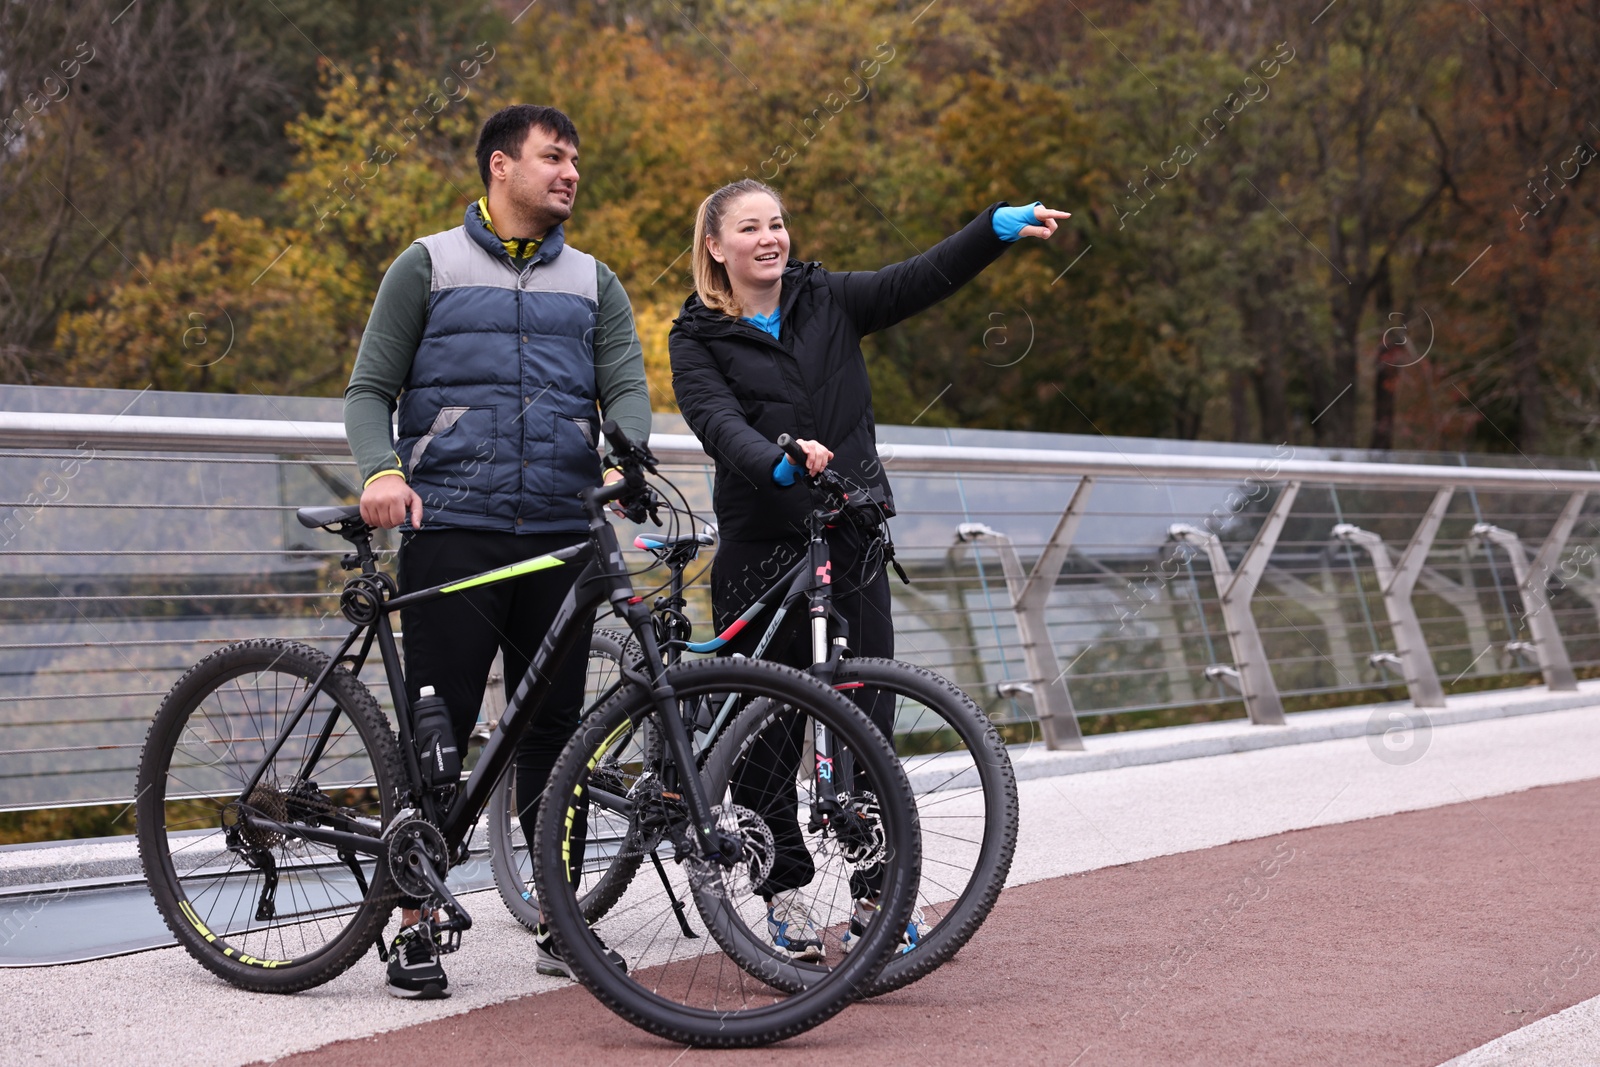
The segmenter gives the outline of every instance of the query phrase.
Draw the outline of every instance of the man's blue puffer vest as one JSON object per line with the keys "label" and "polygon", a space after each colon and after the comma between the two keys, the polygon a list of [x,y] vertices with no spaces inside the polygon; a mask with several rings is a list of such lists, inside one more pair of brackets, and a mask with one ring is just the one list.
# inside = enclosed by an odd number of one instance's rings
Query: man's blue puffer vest
{"label": "man's blue puffer vest", "polygon": [[398,454],[410,485],[422,497],[426,525],[526,533],[582,533],[588,528],[576,494],[600,481],[593,339],[598,310],[596,264],[592,256],[565,246],[561,226],[552,230],[528,265],[519,270],[473,204],[468,206],[464,226],[420,239],[432,261],[432,286],[424,332],[398,404]]}

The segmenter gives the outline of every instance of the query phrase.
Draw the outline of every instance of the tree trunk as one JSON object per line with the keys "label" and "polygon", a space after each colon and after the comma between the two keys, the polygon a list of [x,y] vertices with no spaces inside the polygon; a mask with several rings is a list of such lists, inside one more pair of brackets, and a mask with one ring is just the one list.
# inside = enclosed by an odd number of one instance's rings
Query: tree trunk
{"label": "tree trunk", "polygon": [[1508,296],[1513,318],[1514,342],[1511,364],[1513,386],[1517,400],[1518,421],[1515,437],[1518,447],[1529,454],[1535,454],[1542,448],[1546,419],[1545,402],[1541,385],[1540,362],[1540,339],[1547,295],[1544,287],[1535,280],[1530,285],[1516,280],[1509,287]]}
{"label": "tree trunk", "polygon": [[1408,359],[1407,335],[1402,331],[1398,344],[1390,345],[1391,331],[1387,326],[1391,321],[1388,316],[1394,311],[1395,306],[1389,269],[1386,261],[1375,282],[1375,298],[1378,311],[1385,326],[1378,347],[1374,380],[1373,416],[1369,447],[1381,450],[1391,450],[1394,446],[1394,425],[1395,395],[1399,374],[1397,363],[1404,365]]}
{"label": "tree trunk", "polygon": [[1359,360],[1358,354],[1360,322],[1365,303],[1365,287],[1347,283],[1345,290],[1336,294],[1333,307],[1334,336],[1332,340],[1330,396],[1315,415],[1313,430],[1317,444],[1331,446],[1353,446],[1355,433],[1356,395],[1355,383]]}
{"label": "tree trunk", "polygon": [[1287,378],[1284,365],[1285,347],[1281,340],[1274,340],[1255,375],[1255,387],[1260,418],[1261,439],[1270,443],[1289,443],[1290,431],[1287,390]]}
{"label": "tree trunk", "polygon": [[1251,434],[1249,404],[1247,394],[1248,372],[1241,368],[1230,370],[1228,378],[1228,393],[1232,426],[1230,439],[1241,442],[1253,439]]}

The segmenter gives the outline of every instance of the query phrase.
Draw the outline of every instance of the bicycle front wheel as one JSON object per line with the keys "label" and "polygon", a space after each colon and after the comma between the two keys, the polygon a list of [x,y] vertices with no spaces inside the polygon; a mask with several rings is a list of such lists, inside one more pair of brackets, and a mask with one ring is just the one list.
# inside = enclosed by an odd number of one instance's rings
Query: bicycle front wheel
{"label": "bicycle front wheel", "polygon": [[[137,838],[146,879],[159,912],[179,943],[207,969],[239,987],[260,992],[294,992],[325,983],[351,966],[376,942],[396,901],[386,862],[294,836],[294,825],[311,825],[377,837],[393,815],[401,772],[398,748],[382,711],[368,689],[341,667],[333,671],[297,722],[292,717],[329,661],[325,653],[295,642],[257,640],[225,646],[188,670],[164,699],[144,743],[137,783]],[[240,820],[246,810],[291,831],[269,830]],[[258,778],[255,774],[280,736],[283,742]]]}
{"label": "bicycle front wheel", "polygon": [[[513,916],[531,931],[542,921],[533,878],[533,864],[517,802],[516,761],[510,763],[493,792],[485,819],[493,873],[498,893]],[[595,922],[616,903],[633,879],[644,857],[639,848],[625,846],[632,828],[625,813],[600,808],[591,811],[590,844],[585,856],[583,911],[588,922]],[[629,633],[613,629],[596,629],[591,637],[584,702],[585,712],[592,710],[620,682],[622,665],[640,655]],[[623,743],[614,746],[606,755],[607,766],[654,760],[659,752],[659,735],[646,726]]]}
{"label": "bicycle front wheel", "polygon": [[[604,1003],[630,1022],[669,1040],[704,1047],[746,1047],[776,1042],[808,1030],[846,1007],[879,974],[912,910],[920,869],[920,838],[910,785],[886,741],[854,704],[807,675],[770,662],[724,659],[676,665],[665,673],[682,713],[702,699],[734,699],[745,709],[718,742],[738,751],[731,759],[709,759],[699,776],[722,833],[738,837],[744,854],[733,867],[696,859],[699,832],[688,819],[679,769],[665,756],[659,765],[618,763],[635,822],[650,831],[637,842],[645,867],[601,923],[592,928],[583,920],[581,880],[570,875],[582,866],[588,814],[599,801],[618,802],[616,773],[596,773],[616,746],[660,714],[650,691],[630,685],[588,717],[558,761],[546,791],[536,834],[535,881],[558,947],[578,978]],[[825,728],[840,752],[848,750],[870,795],[816,796],[809,773],[796,774],[799,752],[773,759],[766,742],[798,736],[814,726]],[[873,868],[881,882],[881,917],[844,952],[852,897],[843,890],[860,866]],[[771,938],[767,897],[773,894],[789,939],[814,941],[821,961],[801,964]],[[814,825],[822,802],[837,803],[843,810]],[[601,935],[628,964],[625,973],[611,961]],[[752,776],[777,785],[763,794],[748,787]],[[726,944],[741,945],[739,959],[719,950]]]}

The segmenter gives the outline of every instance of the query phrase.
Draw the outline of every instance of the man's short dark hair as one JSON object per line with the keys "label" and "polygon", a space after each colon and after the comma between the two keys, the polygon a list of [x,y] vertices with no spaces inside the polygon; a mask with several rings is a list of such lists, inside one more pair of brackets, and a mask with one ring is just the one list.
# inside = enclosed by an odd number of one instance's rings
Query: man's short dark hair
{"label": "man's short dark hair", "polygon": [[488,118],[481,129],[476,148],[476,156],[483,185],[488,188],[490,175],[489,164],[494,151],[500,151],[512,158],[519,158],[522,147],[531,129],[537,126],[552,134],[557,140],[569,143],[576,149],[579,145],[579,137],[575,126],[567,115],[554,107],[526,104],[518,104],[503,108]]}

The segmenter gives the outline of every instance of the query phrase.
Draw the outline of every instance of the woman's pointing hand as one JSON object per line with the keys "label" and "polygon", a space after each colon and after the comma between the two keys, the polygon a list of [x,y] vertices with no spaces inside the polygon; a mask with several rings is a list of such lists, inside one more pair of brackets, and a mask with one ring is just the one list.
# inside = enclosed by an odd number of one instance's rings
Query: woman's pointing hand
{"label": "woman's pointing hand", "polygon": [[1034,206],[1034,217],[1037,224],[1024,226],[1020,231],[1018,237],[1032,237],[1047,239],[1054,235],[1058,227],[1058,220],[1063,220],[1071,217],[1072,213],[1049,208],[1040,204]]}

